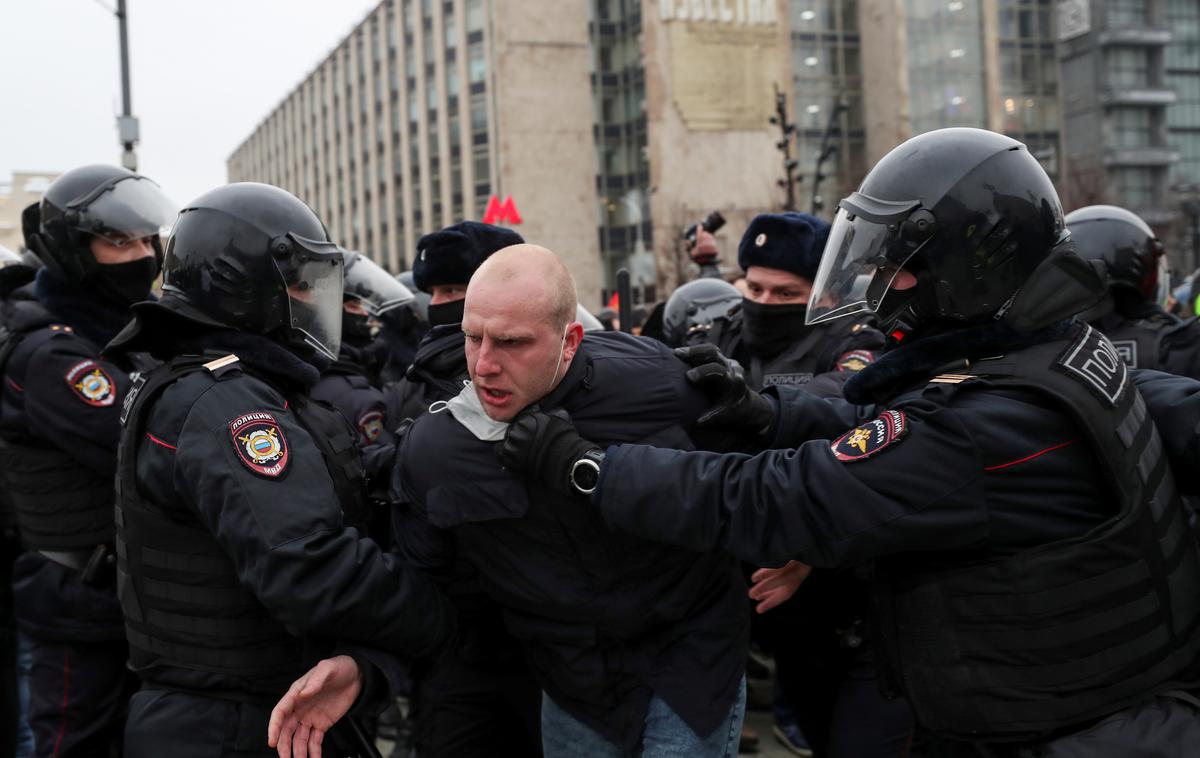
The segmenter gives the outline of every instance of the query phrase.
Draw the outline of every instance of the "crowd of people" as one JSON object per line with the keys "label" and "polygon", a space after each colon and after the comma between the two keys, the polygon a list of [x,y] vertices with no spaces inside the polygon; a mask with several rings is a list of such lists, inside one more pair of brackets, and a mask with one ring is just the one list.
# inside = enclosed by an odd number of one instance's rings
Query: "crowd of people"
{"label": "crowd of people", "polygon": [[700,275],[624,326],[580,307],[571,273],[556,254],[510,229],[467,220],[420,237],[409,271],[394,276],[362,253],[343,250],[310,207],[280,188],[244,182],[215,188],[176,211],[153,180],[117,167],[86,166],[63,174],[23,216],[26,251],[0,259],[0,608],[5,612],[0,756],[372,756],[387,732],[398,756],[713,757],[755,751],[759,736],[743,724],[748,700],[772,709],[776,739],[792,754],[825,758],[1187,756],[1200,749],[1200,483],[1200,320],[1170,312],[1164,247],[1133,212],[1104,204],[1065,213],[1050,178],[1020,142],[980,129],[943,129],[911,138],[882,159],[828,220],[793,212],[759,214],[741,234],[735,282],[725,281],[704,223],[688,236]]}

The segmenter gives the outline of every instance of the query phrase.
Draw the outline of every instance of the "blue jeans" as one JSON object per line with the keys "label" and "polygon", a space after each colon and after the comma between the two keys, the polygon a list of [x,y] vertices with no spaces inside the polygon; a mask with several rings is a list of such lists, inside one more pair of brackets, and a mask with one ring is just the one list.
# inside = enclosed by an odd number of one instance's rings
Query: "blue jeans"
{"label": "blue jeans", "polygon": [[18,699],[19,707],[15,754],[16,758],[31,758],[34,754],[33,735],[29,723],[29,674],[32,667],[32,653],[30,640],[25,634],[18,632],[18,650],[17,667]]}
{"label": "blue jeans", "polygon": [[542,739],[545,758],[647,758],[733,758],[737,757],[739,738],[745,710],[746,686],[743,677],[737,698],[725,720],[706,738],[699,737],[660,697],[653,696],[650,701],[640,750],[628,752],[608,741],[566,712],[544,694],[542,701]]}

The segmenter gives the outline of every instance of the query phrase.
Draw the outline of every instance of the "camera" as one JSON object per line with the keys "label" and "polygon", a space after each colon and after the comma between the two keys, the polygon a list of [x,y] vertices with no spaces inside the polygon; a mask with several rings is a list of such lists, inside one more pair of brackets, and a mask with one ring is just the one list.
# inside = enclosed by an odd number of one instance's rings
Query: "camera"
{"label": "camera", "polygon": [[707,215],[699,224],[693,224],[685,229],[682,236],[687,242],[689,246],[694,244],[696,239],[698,229],[702,229],[710,234],[713,234],[725,225],[726,221],[720,212],[714,210]]}

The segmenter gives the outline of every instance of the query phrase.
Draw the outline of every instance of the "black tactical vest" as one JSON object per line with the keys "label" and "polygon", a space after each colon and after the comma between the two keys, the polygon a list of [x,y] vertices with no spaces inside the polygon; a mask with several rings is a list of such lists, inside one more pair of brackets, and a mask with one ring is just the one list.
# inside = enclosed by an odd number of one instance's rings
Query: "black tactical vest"
{"label": "black tactical vest", "polygon": [[1068,410],[1094,452],[1119,507],[1117,515],[1083,535],[967,567],[915,574],[900,557],[876,564],[889,660],[922,726],[939,735],[966,740],[1027,741],[1075,729],[1162,692],[1200,682],[1200,562],[1158,433],[1113,346],[1094,328],[1080,324],[1062,340],[1029,348],[1002,358],[980,361],[968,375],[937,377],[925,392],[951,393],[1010,386],[1047,395]]}
{"label": "black tactical vest", "polygon": [[[131,665],[135,672],[158,666],[185,668],[244,678],[256,689],[273,693],[296,677],[311,660],[303,642],[290,634],[240,582],[225,551],[192,511],[173,503],[156,503],[141,497],[136,482],[138,444],[143,434],[145,413],[167,387],[191,372],[205,371],[214,382],[244,370],[235,355],[216,358],[212,355],[179,357],[145,377],[138,377],[125,400],[122,415],[123,426],[118,458],[116,522],[117,526],[118,594],[125,615]],[[297,393],[287,393],[288,408],[310,435],[324,458],[349,521],[361,514],[365,501],[364,478],[353,433],[340,414]]]}
{"label": "black tactical vest", "polygon": [[1163,318],[1145,318],[1143,319],[1123,319],[1116,323],[1103,326],[1096,324],[1109,340],[1120,358],[1131,368],[1163,370],[1162,363],[1164,352],[1164,339],[1183,323]]}
{"label": "black tactical vest", "polygon": [[[113,540],[113,486],[111,480],[94,472],[66,453],[30,437],[0,439],[0,470],[22,542],[28,549],[55,551],[89,551]],[[10,331],[0,326],[0,376],[7,375],[11,356],[19,344],[25,344],[30,355],[46,341],[72,328],[55,321],[47,311],[46,316],[24,325],[22,329]]]}

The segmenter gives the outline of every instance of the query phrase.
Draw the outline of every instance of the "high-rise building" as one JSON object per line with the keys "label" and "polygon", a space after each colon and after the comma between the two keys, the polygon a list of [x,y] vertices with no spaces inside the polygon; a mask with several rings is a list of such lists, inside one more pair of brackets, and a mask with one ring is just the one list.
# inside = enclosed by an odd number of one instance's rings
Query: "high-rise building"
{"label": "high-rise building", "polygon": [[791,123],[783,125],[797,164],[796,208],[828,215],[883,154],[914,133],[952,125],[992,128],[1024,140],[1055,176],[1061,159],[1053,0],[394,0],[384,0],[267,118],[229,159],[229,178],[277,183],[312,203],[342,244],[363,250],[396,271],[408,266],[421,234],[467,218],[516,223],[521,234],[562,254],[577,277],[583,301],[593,307],[613,290],[618,269],[629,268],[636,291],[650,297],[690,275],[680,239],[683,229],[719,209],[729,222],[717,235],[729,268],[742,232],[753,215],[784,207],[781,125],[771,123],[778,91],[786,96]]}
{"label": "high-rise building", "polygon": [[288,189],[313,206],[342,245],[363,251],[395,272],[409,267],[420,235],[464,219],[480,219],[491,207],[495,221],[522,222],[522,234],[565,255],[583,293],[596,294],[600,285],[596,223],[587,7],[583,3],[523,2],[516,0],[384,0],[278,105],[227,161],[230,181],[265,181]]}
{"label": "high-rise building", "polygon": [[1170,249],[1175,252],[1180,270],[1185,273],[1200,269],[1200,3],[1195,0],[1167,0],[1165,11],[1167,27],[1171,30],[1172,38],[1165,51],[1166,82],[1175,91],[1176,101],[1167,108],[1168,142],[1179,155],[1179,160],[1171,167],[1170,184],[1174,200],[1180,211],[1174,234],[1170,237]]}
{"label": "high-rise building", "polygon": [[1059,51],[1062,75],[1063,129],[1071,138],[1065,141],[1066,177],[1059,190],[1069,208],[1101,202],[1112,202],[1134,210],[1161,233],[1172,220],[1167,193],[1171,167],[1180,157],[1168,142],[1166,124],[1167,108],[1176,101],[1176,94],[1165,79],[1164,54],[1172,34],[1165,24],[1164,5],[1160,0],[1071,0],[1060,4]]}

